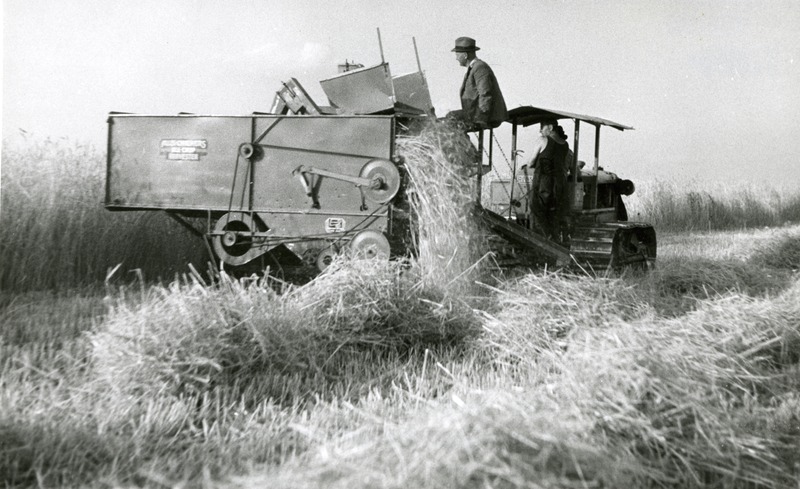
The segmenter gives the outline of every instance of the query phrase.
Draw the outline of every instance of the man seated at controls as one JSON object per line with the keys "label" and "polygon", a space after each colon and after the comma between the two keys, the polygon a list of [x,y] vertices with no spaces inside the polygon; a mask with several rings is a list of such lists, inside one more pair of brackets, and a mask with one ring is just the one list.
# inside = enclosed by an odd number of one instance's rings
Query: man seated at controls
{"label": "man seated at controls", "polygon": [[460,65],[467,68],[460,90],[460,96],[462,108],[461,118],[465,124],[468,131],[473,131],[497,127],[508,118],[506,105],[498,83],[492,70],[487,63],[477,58],[475,52],[479,50],[474,39],[467,37],[458,37],[455,42],[455,47],[451,50],[456,53],[456,58]]}

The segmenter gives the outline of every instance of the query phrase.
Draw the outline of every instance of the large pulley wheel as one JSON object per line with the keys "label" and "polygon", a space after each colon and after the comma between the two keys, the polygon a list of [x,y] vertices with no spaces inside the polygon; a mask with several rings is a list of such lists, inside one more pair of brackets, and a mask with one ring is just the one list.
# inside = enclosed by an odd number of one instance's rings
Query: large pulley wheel
{"label": "large pulley wheel", "polygon": [[373,258],[388,259],[390,255],[390,245],[388,240],[384,234],[376,230],[368,229],[363,230],[356,234],[350,243],[351,248],[357,256],[368,258]]}
{"label": "large pulley wheel", "polygon": [[254,245],[251,234],[259,230],[251,214],[241,212],[231,212],[222,216],[215,224],[212,236],[212,246],[217,256],[225,263],[232,266],[238,266],[243,265],[264,253],[266,249]]}
{"label": "large pulley wheel", "polygon": [[395,197],[399,190],[401,182],[401,178],[397,167],[389,161],[380,159],[372,159],[361,170],[360,177],[372,181],[371,185],[362,187],[364,196],[371,201],[381,204],[387,203]]}

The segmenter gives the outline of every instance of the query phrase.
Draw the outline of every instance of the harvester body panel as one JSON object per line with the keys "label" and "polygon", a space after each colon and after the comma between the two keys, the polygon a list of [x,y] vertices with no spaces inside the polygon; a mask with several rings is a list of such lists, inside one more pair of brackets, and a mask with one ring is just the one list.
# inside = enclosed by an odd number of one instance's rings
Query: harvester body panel
{"label": "harvester body panel", "polygon": [[206,216],[216,222],[206,233],[221,261],[239,266],[282,244],[300,256],[312,249],[314,257],[334,243],[340,247],[362,231],[386,233],[390,228],[391,201],[399,189],[399,176],[393,162],[395,119],[390,116],[298,116],[294,115],[210,116],[191,115],[163,116],[112,114],[109,118],[106,207],[112,210],[161,209],[179,217]]}
{"label": "harvester body panel", "polygon": [[230,203],[231,191],[235,170],[238,186],[234,193],[238,195],[245,189],[247,165],[242,165],[237,169],[235,164],[239,144],[251,139],[251,118],[226,117],[149,116],[110,115],[109,120],[106,207],[113,209],[227,209]]}
{"label": "harvester body panel", "polygon": [[[165,116],[111,115],[110,120],[109,150],[106,207],[113,209],[141,209],[237,211],[310,211],[311,200],[292,173],[300,166],[316,167],[346,175],[358,175],[364,164],[373,159],[392,159],[394,142],[393,119],[387,116]],[[361,213],[362,199],[353,184],[331,178],[320,177],[313,182],[319,194],[320,211]],[[255,140],[259,151],[252,161],[239,155],[240,146]]]}
{"label": "harvester body panel", "polygon": [[322,176],[308,177],[308,182],[315,194],[319,208],[313,207],[314,203],[304,190],[299,176],[293,173],[301,166],[316,168],[343,175],[358,176],[364,164],[374,159],[391,160],[393,145],[393,119],[389,117],[368,117],[323,116],[319,117],[260,117],[254,119],[256,140],[263,135],[258,144],[263,150],[263,158],[253,164],[253,209],[266,212],[297,211],[309,212],[370,214],[360,210],[363,204],[360,191],[350,182]]}

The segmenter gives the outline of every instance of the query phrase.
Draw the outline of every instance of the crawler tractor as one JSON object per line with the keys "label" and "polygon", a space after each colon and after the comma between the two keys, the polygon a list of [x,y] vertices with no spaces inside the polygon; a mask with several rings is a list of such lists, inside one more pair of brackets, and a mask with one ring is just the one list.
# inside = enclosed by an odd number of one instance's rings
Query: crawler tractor
{"label": "crawler tractor", "polygon": [[[510,253],[499,253],[511,263],[542,260],[564,265],[572,265],[594,271],[632,267],[649,268],[655,264],[657,247],[655,230],[650,224],[629,222],[623,196],[630,196],[636,190],[632,181],[621,179],[599,166],[600,129],[605,126],[622,131],[634,128],[601,118],[528,106],[510,109],[507,122],[511,127],[512,179],[496,179],[490,183],[490,209],[479,207],[479,214],[490,227],[512,245]],[[517,136],[519,127],[531,126],[545,120],[570,120],[574,127],[574,156],[570,164],[566,194],[569,201],[569,214],[571,225],[565,242],[556,243],[530,231],[531,223],[528,215],[531,180],[527,174],[520,176],[515,172],[518,165]],[[581,139],[582,123],[594,127],[594,166],[592,171],[584,171],[577,156]]]}
{"label": "crawler tractor", "polygon": [[[403,256],[410,251],[408,205],[404,195],[403,161],[395,152],[395,139],[400,128],[414,127],[414,123],[435,117],[423,71],[392,77],[388,63],[365,68],[346,64],[338,75],[320,82],[329,105],[318,105],[295,78],[283,83],[268,111],[239,116],[220,116],[189,114],[165,115],[109,114],[106,208],[113,211],[148,210],[164,212],[206,241],[222,266],[311,265],[323,270],[334,255],[347,247],[375,257]],[[525,226],[526,193],[516,187],[517,175],[490,183],[491,205],[482,206],[483,176],[492,165],[490,144],[487,161],[483,132],[475,135],[484,162],[476,162],[476,214],[493,233],[499,261],[508,264],[548,261],[561,265],[598,269],[651,265],[656,258],[656,238],[652,226],[628,222],[621,196],[631,194],[634,184],[605,171],[580,173],[576,156],[569,183],[574,224],[568,247],[544,238]],[[576,146],[583,123],[595,127],[597,143],[601,126],[624,130],[632,128],[603,119],[532,107],[511,109],[507,123],[511,127],[513,168],[517,168],[517,130],[548,118],[573,120]],[[490,141],[496,129],[487,131]]]}

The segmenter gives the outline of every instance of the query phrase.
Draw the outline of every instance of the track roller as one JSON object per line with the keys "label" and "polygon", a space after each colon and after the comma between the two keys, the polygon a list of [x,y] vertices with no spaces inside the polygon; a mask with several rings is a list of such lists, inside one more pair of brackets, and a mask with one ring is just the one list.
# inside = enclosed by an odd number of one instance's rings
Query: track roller
{"label": "track roller", "polygon": [[648,269],[655,263],[657,247],[655,231],[651,225],[627,222],[613,222],[584,226],[580,226],[573,229],[570,242],[570,252],[579,266],[598,271],[607,269],[642,268]]}

